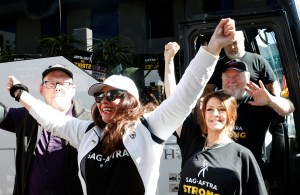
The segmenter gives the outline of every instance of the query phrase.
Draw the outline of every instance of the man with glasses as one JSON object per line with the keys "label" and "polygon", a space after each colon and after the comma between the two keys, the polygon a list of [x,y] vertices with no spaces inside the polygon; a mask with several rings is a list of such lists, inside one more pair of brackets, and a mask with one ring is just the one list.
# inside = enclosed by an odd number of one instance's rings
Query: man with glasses
{"label": "man with glasses", "polygon": [[[52,195],[82,195],[82,190],[78,176],[77,155],[77,150],[64,140],[52,134],[41,128],[35,119],[34,120],[25,108],[6,108],[2,103],[0,106],[0,128],[16,134],[17,140],[16,165],[16,171],[14,191],[14,195],[18,195],[29,194],[33,195],[37,194]],[[86,120],[91,119],[90,112],[84,109],[73,100],[76,87],[73,83],[73,74],[67,66],[57,64],[48,67],[42,74],[42,82],[40,85],[40,93],[44,98],[45,102],[50,106],[62,112],[67,115]],[[22,85],[17,87],[23,88]]]}

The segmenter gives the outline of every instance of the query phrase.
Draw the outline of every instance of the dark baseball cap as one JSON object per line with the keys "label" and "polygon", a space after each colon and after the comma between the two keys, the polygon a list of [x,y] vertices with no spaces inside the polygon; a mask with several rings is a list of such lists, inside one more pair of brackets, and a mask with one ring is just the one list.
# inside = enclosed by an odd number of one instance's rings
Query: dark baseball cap
{"label": "dark baseball cap", "polygon": [[224,64],[222,72],[224,72],[230,69],[232,69],[242,72],[248,72],[248,68],[246,63],[240,60],[236,59],[237,60],[232,60]]}
{"label": "dark baseball cap", "polygon": [[54,64],[56,65],[51,65],[45,70],[44,71],[42,74],[43,79],[48,73],[49,73],[53,71],[57,71],[56,70],[65,72],[68,76],[73,79],[73,74],[70,70],[68,66],[59,64]]}

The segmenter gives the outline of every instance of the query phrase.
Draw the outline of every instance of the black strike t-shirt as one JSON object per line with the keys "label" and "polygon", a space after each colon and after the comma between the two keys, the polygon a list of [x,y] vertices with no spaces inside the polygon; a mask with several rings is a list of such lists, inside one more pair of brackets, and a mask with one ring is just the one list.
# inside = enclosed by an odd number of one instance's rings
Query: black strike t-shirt
{"label": "black strike t-shirt", "polygon": [[261,168],[265,161],[267,157],[265,152],[261,152],[265,150],[264,144],[266,133],[268,130],[272,120],[276,120],[282,122],[284,121],[284,117],[279,115],[271,108],[267,106],[253,106],[248,103],[253,98],[247,94],[242,99],[238,101],[239,106],[237,112],[238,112],[237,119],[235,127],[235,132],[237,136],[236,142],[244,146],[250,150],[254,155],[257,161]]}
{"label": "black strike t-shirt", "polygon": [[263,180],[258,166],[253,155],[249,150],[234,142],[231,142],[224,146],[201,151],[188,160],[182,170],[181,174],[181,178],[178,195],[193,195],[197,194],[224,195],[241,195],[239,194],[263,195],[267,194]]}
{"label": "black strike t-shirt", "polygon": [[205,138],[202,136],[202,132],[200,126],[197,122],[197,114],[193,112],[186,118],[186,119],[183,124],[182,127],[180,138],[178,136],[176,132],[174,134],[177,138],[177,143],[179,146],[181,153],[182,158],[181,167],[183,167],[186,163],[193,155],[202,150],[203,147],[205,142]]}
{"label": "black strike t-shirt", "polygon": [[100,141],[95,148],[92,149],[85,157],[85,167],[87,191],[87,195],[116,195],[121,194],[140,195],[144,195],[145,191],[143,183],[136,166],[133,161],[128,152],[122,143],[121,148],[108,156],[102,155],[102,141]]}

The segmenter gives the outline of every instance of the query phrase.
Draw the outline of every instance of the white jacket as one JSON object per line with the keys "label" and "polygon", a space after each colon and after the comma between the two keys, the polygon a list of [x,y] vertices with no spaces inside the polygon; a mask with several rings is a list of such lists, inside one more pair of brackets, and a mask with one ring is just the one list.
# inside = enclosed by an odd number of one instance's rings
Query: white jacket
{"label": "white jacket", "polygon": [[[144,115],[153,134],[163,140],[167,140],[169,136],[173,133],[175,129],[179,127],[194,107],[204,88],[208,80],[212,74],[218,58],[210,54],[205,49],[201,48],[186,70],[183,76],[171,96],[166,100],[157,108],[153,111]],[[85,132],[91,121],[84,121],[74,118],[65,116],[37,99],[37,102],[30,107],[30,113],[44,128],[61,137],[69,141],[74,147],[78,148],[78,165],[80,169],[80,163],[83,157],[97,145],[99,139],[96,132],[102,134],[101,130],[96,127],[86,133]],[[136,165],[144,184],[146,195],[155,195],[159,173],[160,159],[163,148],[163,144],[159,144],[152,140],[149,130],[138,120],[135,124],[134,130],[137,136],[134,139],[130,137],[130,131],[128,128],[123,136],[123,143]],[[86,184],[83,178],[80,170],[79,173],[84,193],[86,195]]]}

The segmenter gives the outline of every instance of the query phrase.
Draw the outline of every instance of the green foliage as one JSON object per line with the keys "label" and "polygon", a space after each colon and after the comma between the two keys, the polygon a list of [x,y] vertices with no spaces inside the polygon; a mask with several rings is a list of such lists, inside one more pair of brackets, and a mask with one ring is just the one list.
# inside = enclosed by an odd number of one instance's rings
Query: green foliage
{"label": "green foliage", "polygon": [[[133,63],[133,55],[131,50],[133,48],[125,38],[115,37],[116,38],[106,39],[101,40],[93,39],[94,43],[92,47],[93,53],[93,61],[101,61],[109,66],[109,71],[114,73],[114,71],[120,67],[131,67]],[[40,41],[40,46],[38,49],[38,53],[41,53],[44,57],[63,56],[67,58],[72,59],[75,50],[79,50],[75,46],[84,46],[84,42],[80,39],[72,35],[61,35],[57,36],[44,36]]]}
{"label": "green foliage", "polygon": [[103,61],[112,69],[116,66],[120,65],[120,64],[125,67],[131,67],[133,63],[132,47],[130,43],[126,39],[118,37],[115,37],[115,38],[99,40],[94,40],[93,51],[93,57],[96,59]]}
{"label": "green foliage", "polygon": [[6,50],[2,49],[1,51],[0,49],[0,63],[5,62],[9,62],[14,60],[13,57],[15,53],[15,49],[10,49]]}
{"label": "green foliage", "polygon": [[59,35],[57,36],[45,36],[41,38],[40,42],[40,46],[38,49],[38,53],[41,53],[44,57],[63,56],[67,58],[72,58],[75,50],[79,50],[75,47],[79,45],[84,47],[84,43],[82,40],[75,36],[71,35]]}

